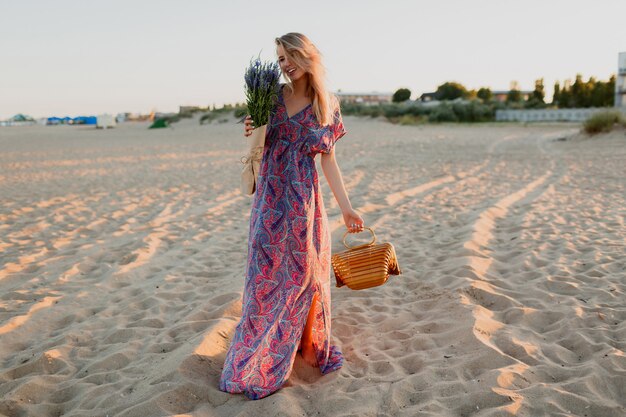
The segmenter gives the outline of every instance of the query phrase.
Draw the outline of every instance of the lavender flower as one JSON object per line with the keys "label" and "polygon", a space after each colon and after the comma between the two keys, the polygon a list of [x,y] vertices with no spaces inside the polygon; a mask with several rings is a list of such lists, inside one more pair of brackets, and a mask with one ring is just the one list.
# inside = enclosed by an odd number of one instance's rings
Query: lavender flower
{"label": "lavender flower", "polygon": [[246,100],[247,100],[248,111],[252,119],[254,128],[267,124],[269,117],[270,111],[277,96],[280,73],[278,62],[262,62],[259,57],[251,59],[250,65],[246,70],[244,75]]}

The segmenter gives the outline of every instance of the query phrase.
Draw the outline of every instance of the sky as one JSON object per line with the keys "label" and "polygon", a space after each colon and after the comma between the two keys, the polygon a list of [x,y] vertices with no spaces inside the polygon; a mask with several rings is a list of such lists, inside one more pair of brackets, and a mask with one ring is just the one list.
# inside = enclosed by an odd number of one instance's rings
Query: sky
{"label": "sky", "polygon": [[263,60],[276,60],[274,38],[289,32],[300,32],[309,37],[322,53],[327,75],[327,88],[334,92],[393,92],[400,88],[411,89],[413,99],[447,81],[458,81],[470,89],[507,90],[513,80],[524,90],[532,90],[536,79],[543,78],[549,100],[555,81],[573,80],[577,73],[604,81],[617,71],[618,53],[626,50],[626,0],[385,0],[319,0],[306,3],[290,1],[194,0],[109,0],[102,2],[70,0],[0,0],[0,121],[21,112],[33,117],[94,115],[123,113],[176,112],[180,105],[212,106],[245,101],[243,73],[251,58],[260,55]]}

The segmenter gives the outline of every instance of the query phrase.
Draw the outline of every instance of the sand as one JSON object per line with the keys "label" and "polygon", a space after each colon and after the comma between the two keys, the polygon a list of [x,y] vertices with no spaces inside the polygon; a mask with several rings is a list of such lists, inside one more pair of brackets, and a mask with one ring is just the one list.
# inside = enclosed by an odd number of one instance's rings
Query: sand
{"label": "sand", "polygon": [[[230,122],[201,126],[194,120],[185,120],[168,129],[148,130],[146,123],[127,123],[106,131],[77,126],[1,128],[0,133],[0,416],[581,416],[614,417],[626,415],[626,168],[626,135],[622,132],[588,138],[577,134],[578,124],[517,124],[397,126],[378,120],[344,116],[348,134],[338,142],[336,154],[351,201],[381,241],[393,242],[404,275],[391,277],[383,287],[360,291],[332,288],[332,335],[346,359],[342,370],[323,376],[298,356],[291,377],[281,390],[258,402],[217,390],[228,342],[240,315],[251,199],[238,191],[244,144],[241,125]],[[341,214],[317,161],[333,238],[333,251],[341,251],[344,231]]]}

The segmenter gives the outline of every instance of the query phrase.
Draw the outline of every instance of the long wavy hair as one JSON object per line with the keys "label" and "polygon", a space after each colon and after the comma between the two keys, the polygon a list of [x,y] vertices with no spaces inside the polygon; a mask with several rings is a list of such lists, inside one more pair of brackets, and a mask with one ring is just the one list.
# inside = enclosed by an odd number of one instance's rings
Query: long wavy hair
{"label": "long wavy hair", "polygon": [[[307,96],[312,98],[312,108],[319,124],[325,126],[332,124],[333,120],[333,115],[339,104],[337,97],[333,94],[328,92],[325,87],[326,70],[322,63],[321,59],[322,55],[315,45],[305,35],[295,32],[291,32],[274,39],[275,43],[282,46],[290,62],[303,69],[307,78],[307,85],[305,93]],[[293,94],[294,91],[293,84],[286,74],[283,75],[286,81],[286,85]]]}

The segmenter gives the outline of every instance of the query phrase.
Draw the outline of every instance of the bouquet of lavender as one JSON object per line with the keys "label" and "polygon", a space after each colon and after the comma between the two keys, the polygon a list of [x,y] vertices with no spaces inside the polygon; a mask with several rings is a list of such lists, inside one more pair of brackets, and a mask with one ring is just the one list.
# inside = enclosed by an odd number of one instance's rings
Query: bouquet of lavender
{"label": "bouquet of lavender", "polygon": [[277,62],[263,62],[258,58],[252,60],[245,73],[245,89],[248,111],[252,119],[254,129],[248,139],[248,155],[240,160],[244,165],[241,175],[241,191],[246,195],[251,195],[255,193],[264,149],[265,138],[271,109],[278,94],[279,67]]}
{"label": "bouquet of lavender", "polygon": [[250,65],[246,70],[244,77],[245,81],[245,89],[248,111],[252,119],[254,128],[267,124],[273,103],[277,96],[277,90],[280,74],[279,67],[277,62],[261,62],[259,57],[251,60]]}

